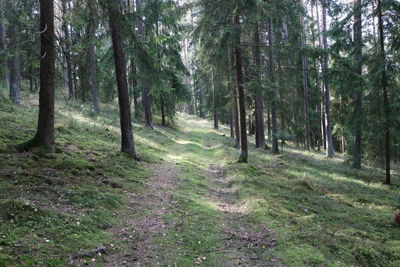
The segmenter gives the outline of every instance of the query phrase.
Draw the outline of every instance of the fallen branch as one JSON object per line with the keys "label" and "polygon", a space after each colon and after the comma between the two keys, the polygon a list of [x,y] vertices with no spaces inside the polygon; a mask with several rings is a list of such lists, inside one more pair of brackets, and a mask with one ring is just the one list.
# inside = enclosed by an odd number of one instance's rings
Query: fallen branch
{"label": "fallen branch", "polygon": [[80,253],[70,254],[69,256],[69,260],[70,258],[71,262],[79,258],[88,257],[92,257],[96,255],[97,254],[105,254],[107,250],[106,249],[105,247],[101,247],[93,251],[84,252]]}

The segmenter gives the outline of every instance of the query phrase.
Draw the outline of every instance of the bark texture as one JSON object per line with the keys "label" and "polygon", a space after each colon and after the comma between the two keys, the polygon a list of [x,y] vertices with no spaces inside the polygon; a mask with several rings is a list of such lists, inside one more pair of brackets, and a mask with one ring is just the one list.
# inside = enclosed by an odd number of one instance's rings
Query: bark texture
{"label": "bark texture", "polygon": [[[240,131],[240,141],[241,153],[239,158],[239,162],[243,163],[247,163],[248,159],[248,146],[247,142],[246,121],[245,100],[243,80],[243,76],[242,57],[240,46],[240,34],[239,34],[236,46],[234,48],[235,67],[236,75],[236,91],[238,107]],[[240,17],[237,13],[234,16],[234,26],[240,28]]]}
{"label": "bark texture", "polygon": [[[326,155],[333,158],[334,154],[331,124],[330,113],[330,91],[329,87],[328,66],[328,55],[325,53],[323,57],[323,72],[324,94],[325,117],[325,121],[326,151]],[[323,2],[322,9],[323,31],[323,37],[322,35],[323,43],[323,47],[326,53],[328,48],[327,37],[327,15],[326,0]]]}
{"label": "bark texture", "polygon": [[378,10],[378,18],[379,38],[380,50],[382,65],[383,70],[381,76],[381,86],[383,91],[384,119],[384,137],[385,159],[385,179],[384,184],[390,184],[391,182],[390,163],[391,159],[390,142],[390,111],[387,85],[386,60],[385,48],[384,43],[385,43],[383,19],[382,10],[382,5],[381,0],[378,0],[378,4],[377,8]]}
{"label": "bark texture", "polygon": [[95,46],[95,35],[96,29],[95,12],[95,8],[93,5],[93,1],[87,0],[87,4],[89,8],[90,14],[90,20],[88,26],[88,38],[89,44],[88,48],[89,60],[89,67],[90,75],[89,81],[92,93],[92,101],[95,112],[99,113],[100,111],[98,96],[97,70],[97,62]]}
{"label": "bark texture", "polygon": [[[150,92],[150,87],[149,89],[147,78],[146,78],[143,70],[141,70],[142,81],[141,82],[143,87],[142,88],[142,99],[145,117],[145,126],[151,129],[153,129],[152,120],[151,97]],[[138,16],[137,22],[138,32],[138,36],[140,41],[143,41],[145,36],[145,31],[143,19],[144,19],[142,15],[141,16],[142,5],[142,1],[140,0],[136,0],[136,11],[139,15]]]}
{"label": "bark texture", "polygon": [[51,151],[54,151],[54,101],[55,76],[55,67],[56,53],[54,45],[55,41],[54,26],[54,4],[53,0],[40,0],[40,17],[41,47],[40,70],[40,81],[39,104],[39,110],[38,125],[36,134],[31,140],[26,143],[22,144],[17,147],[20,150],[28,150],[35,147],[43,147]]}
{"label": "bark texture", "polygon": [[269,55],[269,74],[272,85],[273,85],[272,92],[271,97],[272,95],[271,104],[271,124],[272,146],[272,153],[277,154],[279,153],[278,136],[277,120],[276,103],[276,94],[274,86],[275,80],[274,62],[273,45],[273,23],[272,18],[270,18],[267,31],[268,31]]}
{"label": "bark texture", "polygon": [[131,110],[129,98],[127,78],[125,70],[125,56],[123,50],[123,41],[119,23],[119,19],[121,16],[119,8],[119,0],[114,0],[110,3],[108,3],[109,11],[109,18],[111,33],[113,48],[118,95],[120,117],[121,137],[121,151],[129,154],[132,158],[137,159],[134,143],[131,116]]}
{"label": "bark texture", "polygon": [[354,137],[353,160],[353,168],[361,168],[362,146],[362,87],[361,82],[362,68],[362,64],[361,60],[362,56],[362,17],[361,0],[354,0],[354,23],[353,27],[354,33],[354,41],[355,47],[354,52],[355,74],[359,77],[357,87],[355,90],[354,101]]}
{"label": "bark texture", "polygon": [[[265,137],[264,123],[263,102],[263,96],[262,92],[256,92],[254,99],[255,105],[255,134],[256,148],[264,148],[266,144]],[[260,72],[261,70],[261,61],[260,42],[259,29],[258,24],[256,24],[253,38],[254,40],[253,54],[254,62],[256,66],[257,70],[257,79],[261,82]]]}

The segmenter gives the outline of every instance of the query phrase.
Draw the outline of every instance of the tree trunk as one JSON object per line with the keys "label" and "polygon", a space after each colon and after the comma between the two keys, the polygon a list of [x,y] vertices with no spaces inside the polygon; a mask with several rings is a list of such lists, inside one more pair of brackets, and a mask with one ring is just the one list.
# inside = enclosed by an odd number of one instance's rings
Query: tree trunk
{"label": "tree trunk", "polygon": [[[303,95],[304,113],[304,117],[305,125],[304,129],[305,139],[305,149],[309,151],[310,151],[311,147],[310,125],[309,114],[309,98],[308,77],[308,62],[307,58],[304,54],[302,57],[303,79]],[[301,47],[304,49],[306,45],[306,34],[304,21],[304,17],[302,16],[301,15],[300,21],[302,29],[301,40]],[[300,4],[303,8],[303,1],[301,0]]]}
{"label": "tree trunk", "polygon": [[161,95],[161,108],[162,122],[162,126],[166,126],[166,122],[165,109],[164,99]]}
{"label": "tree trunk", "polygon": [[[256,92],[255,100],[255,104],[256,134],[256,148],[260,147],[264,148],[266,144],[265,137],[264,123],[263,104],[263,97],[262,92]],[[260,44],[260,40],[258,24],[256,24],[254,34],[254,45],[253,54],[254,62],[257,68],[257,78],[260,83],[261,81],[260,73],[261,69],[261,59]]]}
{"label": "tree trunk", "polygon": [[[147,76],[146,78],[143,70],[141,70],[142,81],[142,100],[144,109],[145,117],[145,126],[153,130],[152,119],[151,98],[150,93],[150,89],[148,85]],[[138,37],[141,42],[144,42],[145,32],[143,18],[142,13],[141,15],[142,9],[142,1],[140,0],[136,0],[136,11],[138,15],[137,23],[138,27]]]}
{"label": "tree trunk", "polygon": [[386,58],[384,43],[384,29],[382,14],[382,7],[381,0],[378,0],[378,7],[377,5],[378,13],[378,22],[379,34],[380,52],[382,65],[381,66],[382,70],[381,77],[381,86],[383,91],[384,125],[384,136],[385,158],[385,168],[386,174],[384,184],[390,184],[391,182],[390,163],[391,159],[390,142],[390,111],[388,95],[387,81]]}
{"label": "tree trunk", "polygon": [[[276,103],[276,95],[275,88],[272,88],[271,110],[271,114],[272,146],[272,153],[277,154],[279,153],[278,137],[277,128],[277,124]],[[273,22],[271,17],[269,20],[268,27],[267,32],[268,30],[269,56],[269,74],[271,82],[274,87],[275,80],[274,65],[273,44]]]}
{"label": "tree trunk", "polygon": [[212,70],[211,73],[211,79],[213,94],[213,115],[214,129],[218,129],[219,128],[218,123],[217,103],[216,89],[215,87],[214,74],[214,70]]}
{"label": "tree trunk", "polygon": [[248,135],[251,136],[254,134],[253,128],[252,125],[252,116],[250,113],[248,116]]}
{"label": "tree trunk", "polygon": [[7,53],[7,47],[6,30],[4,22],[4,17],[3,0],[0,0],[0,25],[1,49],[4,54],[3,65],[3,81],[6,88],[9,88],[9,79],[8,64],[6,59]]}
{"label": "tree trunk", "polygon": [[[243,80],[242,57],[240,45],[240,32],[238,38],[238,39],[235,45],[234,50],[235,67],[236,75],[236,92],[237,98],[239,119],[240,131],[240,141],[241,153],[239,159],[239,163],[248,163],[248,146],[247,141],[246,122],[245,99]],[[239,14],[234,14],[234,26],[240,29],[240,18]]]}
{"label": "tree trunk", "polygon": [[333,157],[334,155],[332,135],[331,129],[330,108],[330,94],[328,72],[328,55],[326,54],[328,49],[327,36],[327,23],[326,19],[327,15],[326,6],[326,0],[324,0],[322,7],[323,15],[322,13],[323,25],[323,48],[325,53],[323,57],[323,77],[324,89],[325,119],[325,123],[326,131],[325,129],[326,141],[326,155],[329,157]]}
{"label": "tree trunk", "polygon": [[54,4],[53,0],[40,0],[40,23],[41,41],[40,74],[39,110],[37,133],[31,140],[17,147],[20,151],[30,149],[34,147],[43,147],[51,151],[54,151],[54,100],[55,78],[55,66],[56,54],[54,45],[55,41],[54,26]]}
{"label": "tree trunk", "polygon": [[97,62],[95,48],[95,38],[96,26],[94,10],[93,1],[86,0],[89,8],[90,16],[90,20],[88,26],[88,40],[89,44],[88,51],[89,49],[90,80],[90,84],[92,91],[92,99],[93,107],[96,113],[99,113],[100,111],[98,96],[97,72]]}
{"label": "tree trunk", "polygon": [[64,36],[64,54],[66,65],[67,81],[68,91],[68,95],[69,99],[72,99],[74,95],[73,77],[72,72],[71,62],[70,43],[70,36],[68,27],[66,19],[67,7],[67,0],[62,0],[62,29]]}
{"label": "tree trunk", "polygon": [[235,60],[233,50],[229,49],[228,51],[229,63],[230,68],[229,69],[229,74],[230,84],[232,92],[232,104],[233,124],[234,128],[235,144],[235,148],[239,149],[240,147],[240,134],[239,117],[237,97],[236,83],[234,80],[233,70],[235,66],[234,65]]}
{"label": "tree trunk", "polygon": [[205,102],[204,89],[200,78],[199,81],[199,114],[200,118],[206,119],[205,118]]}
{"label": "tree trunk", "polygon": [[234,121],[233,116],[234,118],[233,111],[234,113],[233,108],[231,108],[230,116],[229,116],[230,132],[230,137],[233,138],[235,137],[234,130]]}
{"label": "tree trunk", "polygon": [[19,53],[20,53],[18,45],[20,41],[19,31],[20,31],[19,27],[19,23],[15,16],[11,13],[17,12],[17,8],[15,2],[11,3],[11,8],[10,15],[8,20],[10,25],[9,30],[10,34],[10,44],[13,48],[11,49],[10,70],[9,96],[13,103],[18,105],[20,104],[21,86],[21,72],[20,57]]}
{"label": "tree trunk", "polygon": [[[10,78],[9,86],[10,84],[9,91],[9,96],[13,103],[19,105],[20,105],[21,89],[21,70],[19,50],[18,47],[14,47],[11,52],[12,52],[12,56],[10,60],[10,73],[9,80]],[[16,25],[15,24],[10,27],[11,36],[10,40],[11,46],[15,46],[19,44],[18,32],[19,32]]]}
{"label": "tree trunk", "polygon": [[109,18],[111,33],[114,57],[116,78],[117,81],[118,97],[120,116],[121,136],[121,151],[129,154],[133,159],[138,159],[136,155],[133,137],[133,134],[131,118],[131,111],[129,99],[128,86],[125,67],[125,57],[123,49],[123,41],[120,26],[118,23],[121,16],[119,9],[119,0],[115,0],[109,3]]}
{"label": "tree trunk", "polygon": [[354,52],[355,74],[359,77],[358,82],[359,80],[358,86],[355,90],[354,101],[354,137],[353,160],[353,167],[358,169],[361,168],[362,144],[362,115],[362,84],[361,80],[362,70],[362,64],[361,60],[362,56],[362,17],[361,0],[354,0],[354,22],[353,26],[354,34],[354,46],[355,44]]}

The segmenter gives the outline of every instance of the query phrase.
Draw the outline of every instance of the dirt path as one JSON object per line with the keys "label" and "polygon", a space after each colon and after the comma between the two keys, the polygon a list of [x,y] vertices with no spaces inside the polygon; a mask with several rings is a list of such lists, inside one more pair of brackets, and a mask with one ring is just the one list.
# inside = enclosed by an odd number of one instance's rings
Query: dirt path
{"label": "dirt path", "polygon": [[213,186],[211,193],[211,199],[216,203],[218,208],[221,213],[223,229],[226,236],[225,241],[225,246],[224,250],[230,253],[230,257],[234,260],[236,266],[277,266],[278,260],[274,259],[269,259],[263,258],[259,251],[272,248],[276,245],[276,235],[274,231],[262,226],[252,225],[245,221],[248,211],[245,204],[235,202],[235,196],[236,189],[230,185],[223,168],[218,164],[210,164],[208,170]]}
{"label": "dirt path", "polygon": [[[110,232],[113,236],[117,236],[120,241],[115,250],[107,253],[105,266],[262,266],[279,266],[279,261],[265,256],[265,252],[276,245],[276,236],[274,232],[260,223],[256,223],[250,219],[251,208],[239,200],[237,188],[231,186],[222,164],[215,164],[215,153],[220,145],[218,139],[209,138],[213,133],[208,132],[208,125],[204,125],[199,122],[186,122],[181,123],[186,127],[173,137],[173,141],[170,145],[164,163],[158,164],[151,164],[143,163],[146,167],[154,172],[154,176],[146,181],[145,191],[135,194],[128,193],[128,202],[125,214],[115,214],[124,220],[123,226],[112,228]],[[207,245],[209,238],[214,241]],[[202,247],[204,241],[208,247]],[[224,157],[219,155],[219,160]]]}
{"label": "dirt path", "polygon": [[157,259],[157,253],[162,253],[162,249],[159,244],[155,244],[151,242],[153,237],[159,233],[168,230],[162,216],[168,212],[171,201],[171,195],[170,190],[174,188],[176,183],[177,170],[174,163],[151,164],[143,163],[148,168],[154,172],[154,176],[149,179],[146,183],[146,191],[140,194],[133,194],[129,193],[128,198],[127,210],[131,211],[131,214],[123,214],[125,223],[123,228],[114,228],[110,231],[112,235],[117,235],[123,244],[121,247],[126,249],[113,253],[108,257],[106,266],[160,266],[161,264]]}

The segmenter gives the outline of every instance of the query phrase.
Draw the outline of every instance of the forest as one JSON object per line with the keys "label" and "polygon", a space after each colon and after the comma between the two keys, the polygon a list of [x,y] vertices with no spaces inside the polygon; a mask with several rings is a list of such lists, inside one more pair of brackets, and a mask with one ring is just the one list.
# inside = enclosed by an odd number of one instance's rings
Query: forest
{"label": "forest", "polygon": [[0,266],[349,266],[400,266],[400,0],[0,0]]}

